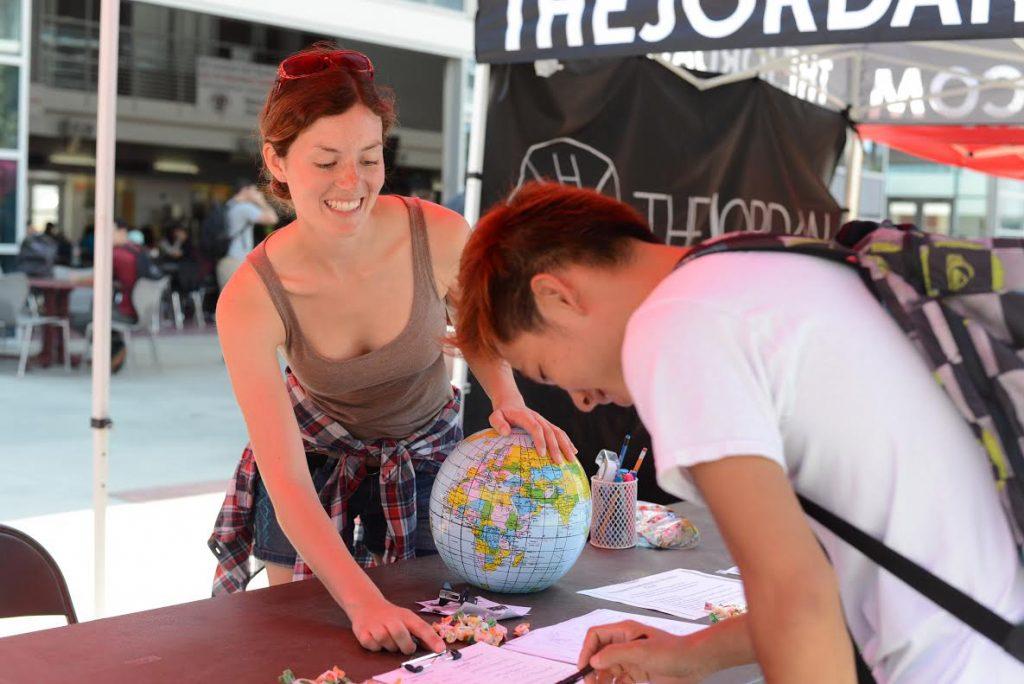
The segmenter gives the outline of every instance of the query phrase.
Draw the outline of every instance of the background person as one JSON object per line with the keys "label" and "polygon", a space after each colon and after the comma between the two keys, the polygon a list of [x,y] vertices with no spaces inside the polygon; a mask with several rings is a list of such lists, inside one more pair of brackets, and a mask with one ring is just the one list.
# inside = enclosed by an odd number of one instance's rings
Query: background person
{"label": "background person", "polygon": [[56,242],[58,248],[56,256],[55,265],[70,266],[72,262],[72,257],[73,247],[71,243],[64,234],[62,230],[56,226],[54,222],[47,222],[45,226],[44,233]]}
{"label": "background person", "polygon": [[660,244],[636,210],[595,192],[551,184],[525,186],[481,219],[462,255],[457,342],[466,353],[496,355],[533,379],[564,388],[583,412],[605,403],[634,404],[653,438],[659,486],[683,499],[706,502],[742,575],[750,612],[685,638],[667,635],[628,623],[592,629],[581,657],[605,682],[615,675],[636,681],[696,681],[711,671],[757,658],[769,682],[853,682],[854,660],[846,625],[878,682],[1021,682],[1024,669],[1014,658],[826,530],[812,531],[794,493],[799,492],[1017,624],[1024,618],[1024,572],[982,448],[909,339],[848,266],[800,254],[727,252],[707,255],[676,268],[687,249]]}
{"label": "background person", "polygon": [[216,273],[219,287],[223,290],[227,282],[252,250],[254,245],[254,225],[272,225],[278,222],[278,215],[252,181],[240,181],[237,185],[236,193],[227,203],[224,210],[225,229],[229,243],[226,255],[217,262]]}

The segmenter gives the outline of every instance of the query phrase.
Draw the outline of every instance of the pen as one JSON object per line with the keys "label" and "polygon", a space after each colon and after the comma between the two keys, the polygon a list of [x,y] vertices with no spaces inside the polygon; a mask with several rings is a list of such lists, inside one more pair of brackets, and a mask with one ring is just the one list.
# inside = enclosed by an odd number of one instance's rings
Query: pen
{"label": "pen", "polygon": [[648,451],[648,447],[644,447],[641,451],[634,466],[632,470],[635,473],[639,473],[640,468],[645,457]]}
{"label": "pen", "polygon": [[593,672],[593,668],[589,664],[576,673],[555,683],[556,684],[574,684],[584,679],[585,677]]}
{"label": "pen", "polygon": [[630,433],[627,433],[623,442],[619,455],[619,462],[620,466],[624,463],[624,459],[626,455],[631,437]]}

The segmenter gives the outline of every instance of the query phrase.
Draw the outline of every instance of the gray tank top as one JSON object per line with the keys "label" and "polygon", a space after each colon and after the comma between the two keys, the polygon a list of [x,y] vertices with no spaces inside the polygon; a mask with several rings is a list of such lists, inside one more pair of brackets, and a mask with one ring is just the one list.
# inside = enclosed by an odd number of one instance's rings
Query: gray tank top
{"label": "gray tank top", "polygon": [[410,317],[404,329],[390,343],[360,356],[345,360],[333,360],[320,355],[305,339],[288,296],[266,253],[266,240],[249,254],[249,261],[265,285],[285,327],[285,351],[290,368],[308,395],[323,411],[343,425],[352,435],[361,440],[383,438],[402,439],[434,419],[453,395],[442,352],[441,340],[446,330],[446,309],[437,292],[424,219],[419,200],[402,197],[410,216],[414,291]]}

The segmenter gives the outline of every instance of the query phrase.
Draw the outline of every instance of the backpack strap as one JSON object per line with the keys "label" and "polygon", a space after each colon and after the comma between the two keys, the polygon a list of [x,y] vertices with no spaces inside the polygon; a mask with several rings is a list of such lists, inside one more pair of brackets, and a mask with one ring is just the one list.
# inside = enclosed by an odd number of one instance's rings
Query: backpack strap
{"label": "backpack strap", "polygon": [[1002,648],[1019,661],[1024,663],[1024,623],[1016,626],[963,592],[939,578],[929,571],[807,498],[798,494],[798,499],[805,512],[815,520],[912,588]]}

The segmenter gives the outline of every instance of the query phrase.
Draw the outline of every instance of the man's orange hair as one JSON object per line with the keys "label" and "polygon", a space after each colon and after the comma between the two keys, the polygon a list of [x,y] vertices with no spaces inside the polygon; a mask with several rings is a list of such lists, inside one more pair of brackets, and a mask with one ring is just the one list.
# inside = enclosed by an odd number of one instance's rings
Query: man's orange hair
{"label": "man's orange hair", "polygon": [[571,264],[608,267],[621,263],[630,255],[630,241],[659,242],[639,213],[632,207],[594,191],[556,184],[535,182],[526,184],[492,208],[479,221],[463,251],[459,279],[460,297],[456,304],[456,335],[450,340],[468,355],[498,357],[498,344],[509,343],[519,334],[540,330],[544,322],[536,306],[531,287],[532,278],[539,273],[552,272]]}

